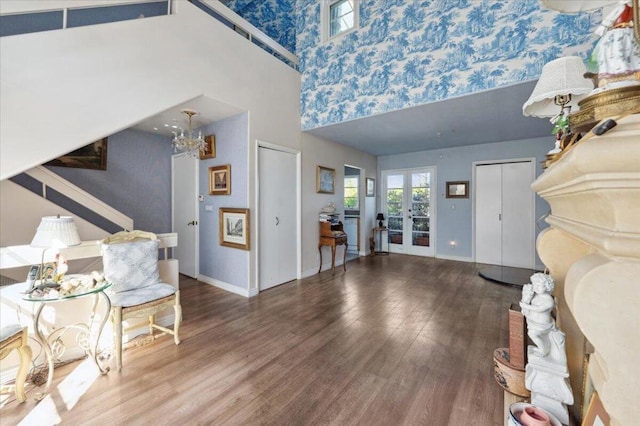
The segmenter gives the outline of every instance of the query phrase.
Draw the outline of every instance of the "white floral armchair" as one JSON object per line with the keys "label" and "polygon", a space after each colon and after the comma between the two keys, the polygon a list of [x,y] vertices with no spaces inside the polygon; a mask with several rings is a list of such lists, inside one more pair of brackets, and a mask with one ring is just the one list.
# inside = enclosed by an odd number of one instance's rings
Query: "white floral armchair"
{"label": "white floral armchair", "polygon": [[[115,234],[102,241],[102,252],[105,278],[113,285],[107,290],[112,306],[110,315],[113,324],[115,353],[118,371],[122,370],[122,347],[123,321],[133,318],[148,316],[151,339],[155,338],[153,332],[157,329],[173,335],[176,346],[180,343],[179,334],[179,329],[182,318],[179,291],[172,285],[161,282],[158,267],[158,254],[159,242],[155,234],[142,231],[123,231]],[[168,307],[173,307],[175,315],[173,330],[159,325],[155,323],[155,314]]]}

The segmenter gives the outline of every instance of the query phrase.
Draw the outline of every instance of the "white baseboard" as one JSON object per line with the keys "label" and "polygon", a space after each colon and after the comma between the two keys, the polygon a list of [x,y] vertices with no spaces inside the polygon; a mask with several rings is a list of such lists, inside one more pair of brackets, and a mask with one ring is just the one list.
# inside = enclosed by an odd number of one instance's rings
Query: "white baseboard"
{"label": "white baseboard", "polygon": [[248,298],[254,296],[258,293],[258,289],[248,289],[239,287],[216,279],[203,275],[199,275],[198,280],[205,283],[221,289],[238,295],[243,296]]}
{"label": "white baseboard", "polygon": [[302,279],[307,278],[314,275],[318,274],[318,269],[314,267],[305,271],[302,271],[301,277]]}
{"label": "white baseboard", "polygon": [[440,259],[457,261],[466,262],[474,262],[474,260],[470,257],[455,256],[445,255],[437,255],[436,258]]}

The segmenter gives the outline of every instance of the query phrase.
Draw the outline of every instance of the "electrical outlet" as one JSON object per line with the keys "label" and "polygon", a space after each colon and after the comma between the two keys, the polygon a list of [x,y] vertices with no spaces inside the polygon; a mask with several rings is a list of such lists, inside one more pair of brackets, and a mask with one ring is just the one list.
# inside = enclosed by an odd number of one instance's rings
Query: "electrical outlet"
{"label": "electrical outlet", "polygon": [[205,211],[212,212],[213,210],[213,206],[211,205],[205,205]]}

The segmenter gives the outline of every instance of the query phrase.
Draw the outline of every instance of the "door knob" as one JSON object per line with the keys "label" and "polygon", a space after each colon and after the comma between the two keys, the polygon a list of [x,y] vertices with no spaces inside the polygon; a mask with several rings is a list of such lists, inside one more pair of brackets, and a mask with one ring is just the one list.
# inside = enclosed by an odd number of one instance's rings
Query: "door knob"
{"label": "door knob", "polygon": [[193,220],[195,221],[192,221],[187,223],[188,227],[190,225],[195,225],[193,226],[197,225],[197,221]]}

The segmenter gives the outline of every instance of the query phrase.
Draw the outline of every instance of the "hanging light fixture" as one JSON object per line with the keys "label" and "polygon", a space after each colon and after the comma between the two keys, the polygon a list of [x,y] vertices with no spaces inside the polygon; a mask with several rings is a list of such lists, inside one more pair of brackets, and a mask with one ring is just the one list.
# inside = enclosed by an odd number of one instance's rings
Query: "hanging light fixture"
{"label": "hanging light fixture", "polygon": [[196,111],[190,110],[183,110],[182,113],[188,116],[188,130],[185,135],[185,130],[181,129],[179,135],[178,132],[173,132],[174,136],[172,143],[175,153],[183,153],[187,156],[194,158],[199,158],[201,152],[206,153],[206,144],[201,131],[198,132],[198,136],[196,138],[192,126],[192,117],[198,114]]}

